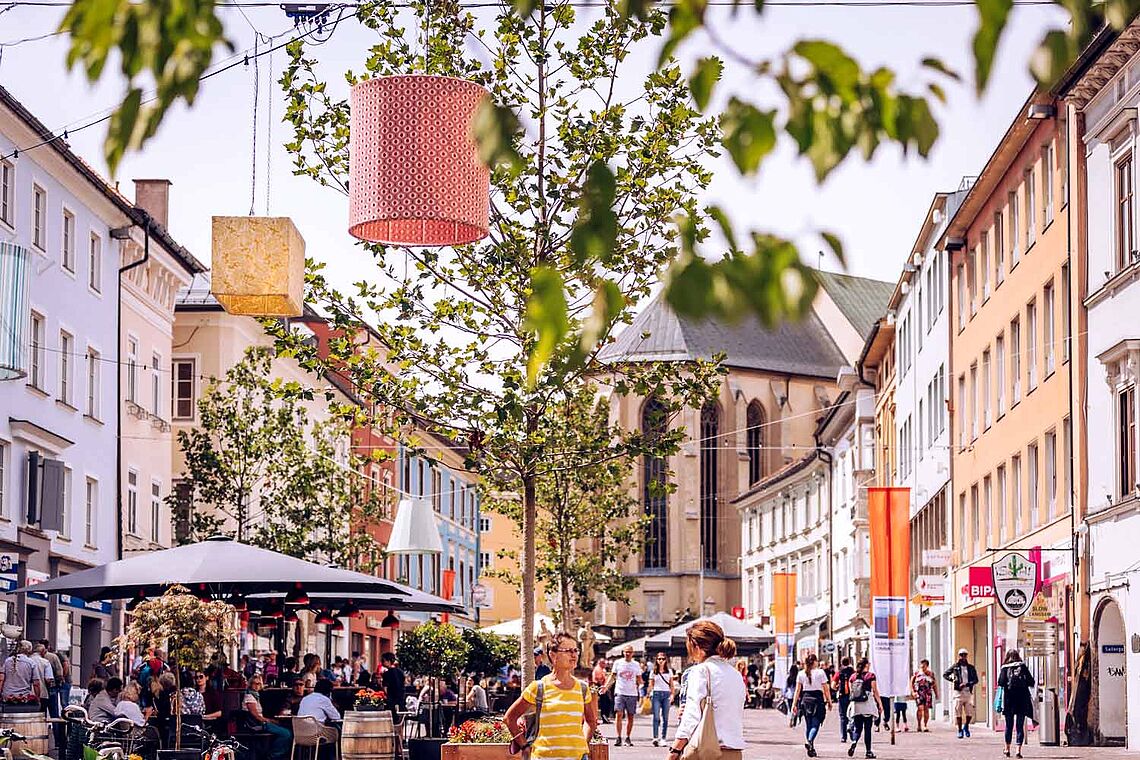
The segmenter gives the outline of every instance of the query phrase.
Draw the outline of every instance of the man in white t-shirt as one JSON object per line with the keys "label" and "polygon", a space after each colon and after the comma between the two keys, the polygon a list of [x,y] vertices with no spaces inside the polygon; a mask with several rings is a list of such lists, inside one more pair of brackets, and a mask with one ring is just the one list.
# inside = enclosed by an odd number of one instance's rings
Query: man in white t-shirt
{"label": "man in white t-shirt", "polygon": [[631,735],[634,718],[637,712],[642,676],[642,666],[633,660],[634,650],[631,644],[623,647],[623,658],[614,664],[611,671],[610,682],[614,687],[615,699],[615,723],[617,731],[615,746],[620,746],[622,742],[621,730],[623,713],[626,717],[626,746],[632,746]]}

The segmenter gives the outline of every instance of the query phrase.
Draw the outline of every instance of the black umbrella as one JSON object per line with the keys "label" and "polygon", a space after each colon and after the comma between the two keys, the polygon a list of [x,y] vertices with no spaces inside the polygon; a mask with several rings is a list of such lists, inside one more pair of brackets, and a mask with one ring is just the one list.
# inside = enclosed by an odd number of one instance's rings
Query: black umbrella
{"label": "black umbrella", "polygon": [[[351,605],[357,610],[386,610],[406,612],[465,614],[466,610],[462,605],[412,588],[405,588],[405,595],[332,592],[316,592],[307,594],[310,608],[331,610],[336,614],[348,614],[343,611]],[[258,594],[245,599],[251,610],[281,609],[284,604],[285,595],[281,593],[274,594]]]}
{"label": "black umbrella", "polygon": [[171,585],[183,585],[196,594],[225,598],[234,595],[285,593],[291,591],[378,594],[399,598],[411,596],[413,590],[393,582],[361,573],[321,565],[225,538],[213,538],[202,542],[144,554],[16,589],[15,593],[37,592],[72,595],[86,601],[107,600],[160,596]]}

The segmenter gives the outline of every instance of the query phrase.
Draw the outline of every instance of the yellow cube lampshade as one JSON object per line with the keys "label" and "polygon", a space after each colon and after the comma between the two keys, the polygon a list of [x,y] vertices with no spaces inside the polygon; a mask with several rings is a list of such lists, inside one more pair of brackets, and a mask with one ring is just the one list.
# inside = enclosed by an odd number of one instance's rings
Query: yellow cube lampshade
{"label": "yellow cube lampshade", "polygon": [[304,240],[289,217],[244,217],[216,216],[212,219],[212,294],[229,314],[271,317],[289,317],[302,315],[305,248]]}

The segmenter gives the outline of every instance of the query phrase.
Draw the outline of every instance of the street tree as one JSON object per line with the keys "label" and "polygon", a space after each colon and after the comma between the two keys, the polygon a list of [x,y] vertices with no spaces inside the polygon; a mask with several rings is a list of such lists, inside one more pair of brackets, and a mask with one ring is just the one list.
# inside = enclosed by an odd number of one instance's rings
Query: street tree
{"label": "street tree", "polygon": [[[697,113],[676,65],[651,72],[637,91],[621,95],[617,82],[632,49],[651,41],[664,25],[663,15],[628,22],[609,8],[583,34],[570,4],[547,6],[525,18],[505,8],[492,36],[475,27],[474,17],[457,6],[434,2],[425,10],[431,34],[425,49],[411,44],[391,6],[374,5],[358,10],[362,22],[378,33],[361,71],[347,72],[347,80],[418,70],[476,80],[488,88],[497,107],[526,114],[527,132],[503,135],[521,161],[496,164],[492,177],[491,233],[484,242],[449,250],[366,246],[383,276],[342,293],[315,267],[308,276],[308,298],[328,314],[338,338],[329,341],[326,360],[281,327],[275,330],[280,346],[319,374],[335,366],[367,400],[393,413],[394,431],[414,450],[423,444],[403,433],[414,422],[467,449],[467,466],[481,477],[485,495],[516,494],[521,525],[523,649],[532,649],[539,511],[543,488],[556,489],[554,477],[648,455],[666,456],[678,447],[682,431],[650,439],[638,434],[567,433],[560,409],[580,403],[588,378],[604,377],[606,392],[668,398],[671,410],[702,402],[714,392],[722,373],[714,361],[694,362],[683,370],[655,364],[611,366],[597,357],[617,324],[632,321],[636,305],[659,284],[659,271],[677,255],[678,233],[670,221],[678,214],[700,217],[695,194],[711,180],[705,163],[717,144],[716,122]],[[296,171],[342,192],[347,184],[348,103],[316,73],[316,61],[297,43],[281,79],[288,95]],[[561,338],[542,346],[534,325],[546,318],[531,294],[547,287],[566,294],[555,315],[565,327]],[[605,215],[609,253],[600,259],[583,253],[598,243],[582,224],[583,210],[598,196],[607,204],[587,213]],[[372,320],[383,351],[362,352],[352,338]],[[599,508],[608,515],[620,512],[624,504],[611,498]],[[481,49],[477,56],[467,51],[472,38]],[[574,422],[598,424],[582,412]],[[523,658],[528,679],[534,665]],[[568,549],[573,537],[558,536]]]}

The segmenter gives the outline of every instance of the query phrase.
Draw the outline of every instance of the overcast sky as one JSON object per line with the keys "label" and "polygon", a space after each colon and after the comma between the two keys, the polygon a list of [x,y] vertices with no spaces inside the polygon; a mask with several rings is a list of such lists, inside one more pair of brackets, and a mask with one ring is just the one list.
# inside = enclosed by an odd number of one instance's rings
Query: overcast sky
{"label": "overcast sky", "polygon": [[[1055,9],[1031,6],[1016,8],[985,99],[974,98],[968,45],[977,21],[973,7],[770,7],[760,20],[748,11],[731,20],[725,7],[710,10],[727,40],[753,56],[777,50],[802,37],[830,38],[848,48],[866,66],[888,65],[897,71],[902,86],[919,87],[928,77],[917,64],[925,55],[936,54],[966,75],[966,85],[948,87],[949,105],[937,112],[943,135],[929,160],[902,157],[897,149],[881,149],[870,163],[849,160],[822,188],[815,185],[809,164],[796,158],[791,143],[785,139],[758,179],[745,181],[723,164],[717,164],[716,181],[705,199],[727,205],[738,227],[767,229],[799,238],[807,251],[818,247],[805,233],[820,227],[839,232],[844,239],[851,273],[893,280],[911,247],[933,192],[956,189],[964,175],[976,175],[1032,89],[1026,62],[1046,27],[1060,21]],[[131,177],[168,178],[173,182],[169,231],[204,262],[209,260],[211,215],[246,215],[250,208],[254,66],[239,66],[205,82],[193,109],[175,108],[143,152],[127,157],[118,174],[124,193],[131,197]],[[329,263],[333,278],[345,284],[368,274],[371,265],[346,232],[347,202],[341,194],[291,174],[291,157],[285,152],[280,89],[271,84],[286,59],[283,51],[261,58],[256,213],[265,214],[267,189],[270,214],[292,216],[307,242],[309,255]],[[73,128],[115,104],[122,83],[113,78],[96,88],[65,68],[67,40],[60,35],[16,45],[5,44],[53,31],[62,15],[61,7],[19,7],[0,13],[0,81],[51,129]],[[345,87],[339,72],[359,65],[371,37],[350,19],[343,22],[329,42],[308,52],[319,59],[333,89]],[[254,27],[267,36],[287,32],[292,25],[278,8],[223,9],[227,32],[239,49],[254,45]],[[71,147],[106,174],[102,151],[103,125],[70,136]],[[729,67],[723,89],[748,94],[755,86],[745,73]],[[658,47],[651,42],[623,85],[635,88]],[[699,37],[682,52],[686,59],[707,52],[707,42]]]}

